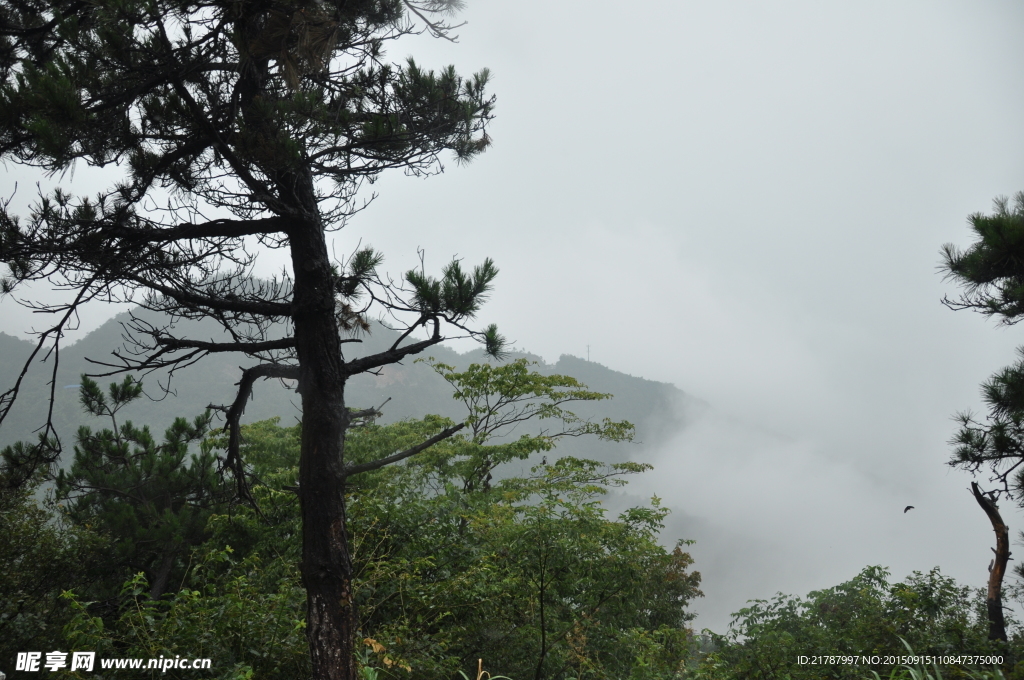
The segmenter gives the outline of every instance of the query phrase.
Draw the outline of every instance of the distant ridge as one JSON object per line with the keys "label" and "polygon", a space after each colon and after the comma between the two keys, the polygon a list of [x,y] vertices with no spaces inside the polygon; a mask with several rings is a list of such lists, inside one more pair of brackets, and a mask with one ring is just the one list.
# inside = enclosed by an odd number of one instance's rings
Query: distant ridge
{"label": "distant ridge", "polygon": [[[707,406],[670,384],[634,377],[577,357],[564,354],[555,364],[544,364],[538,356],[516,351],[511,357],[524,357],[539,362],[535,369],[546,374],[568,374],[597,391],[613,393],[614,399],[569,408],[582,417],[624,419],[636,424],[639,444],[625,445],[570,438],[559,445],[559,454],[591,457],[610,462],[629,459],[642,460],[642,451],[663,442],[681,428],[691,415]],[[435,413],[454,418],[462,418],[461,405],[452,399],[451,388],[427,366],[410,360],[383,369],[380,374],[355,376],[348,382],[346,401],[356,407],[378,406],[390,397],[384,409],[383,423]],[[162,433],[177,416],[191,417],[201,412],[208,403],[225,404],[232,401],[240,370],[252,361],[235,352],[208,356],[195,365],[177,372],[171,382],[172,394],[160,400],[142,399],[124,410],[122,419],[149,426],[156,433]],[[73,344],[61,349],[58,373],[54,419],[66,450],[70,452],[74,433],[81,424],[104,428],[108,424],[85,415],[79,405],[77,387],[82,373],[101,372],[85,359],[108,361],[111,351],[124,345],[122,324],[128,317],[127,311],[110,320]],[[51,365],[36,361],[30,370],[13,411],[0,428],[0,446],[34,438],[33,431],[45,421]],[[300,416],[298,395],[275,380],[257,383],[242,422],[252,422],[278,416],[283,426],[295,423]],[[35,344],[0,332],[0,391],[11,387]],[[398,334],[377,324],[359,345],[345,345],[346,350],[355,347],[351,356],[367,355],[391,345]],[[487,360],[481,350],[461,354],[441,344],[421,354],[460,367]],[[215,322],[205,321],[181,323],[191,337],[215,339],[222,334]],[[157,371],[142,379],[148,394],[158,397],[163,393],[157,385],[167,383],[166,371]],[[136,311],[139,315],[157,323],[158,314]],[[103,385],[117,378],[99,378]]]}

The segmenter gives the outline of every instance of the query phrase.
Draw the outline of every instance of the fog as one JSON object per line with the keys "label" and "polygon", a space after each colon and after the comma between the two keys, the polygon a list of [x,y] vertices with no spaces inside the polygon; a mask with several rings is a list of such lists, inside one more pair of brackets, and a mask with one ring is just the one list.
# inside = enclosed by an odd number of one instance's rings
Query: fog
{"label": "fog", "polygon": [[[866,565],[888,566],[895,582],[915,570],[926,571],[935,566],[976,588],[985,584],[993,537],[990,525],[970,495],[963,474],[943,470],[940,454],[927,464],[866,466],[862,460],[837,460],[824,442],[789,437],[751,427],[713,412],[705,412],[652,462],[657,473],[633,484],[632,493],[659,494],[675,511],[668,521],[665,535],[694,539],[697,543],[689,548],[703,577],[704,599],[696,603],[697,627],[725,632],[731,617],[751,598],[765,599],[778,592],[804,595],[811,590],[830,587],[849,580]],[[906,504],[916,508],[904,514]],[[905,476],[895,471],[907,467]]]}
{"label": "fog", "polygon": [[[479,321],[496,323],[515,344],[554,362],[563,353],[586,356],[616,370],[674,384],[710,405],[651,460],[656,472],[630,486],[637,498],[658,494],[674,511],[664,539],[690,538],[705,592],[695,625],[721,631],[746,599],[834,586],[870,564],[888,565],[896,579],[937,565],[966,584],[984,585],[993,532],[967,490],[971,476],[945,467],[956,411],[983,411],[977,385],[1013,359],[1022,331],[941,306],[941,298],[958,292],[937,270],[942,243],[969,244],[966,216],[990,209],[992,198],[1024,190],[1024,88],[1020,88],[1024,7],[1014,2],[791,2],[514,3],[469,2],[457,45],[422,37],[401,42],[388,55],[397,62],[409,54],[433,69],[453,62],[464,74],[489,66],[498,100],[492,148],[467,167],[451,163],[442,176],[424,179],[391,174],[366,189],[378,198],[334,238],[339,256],[362,242],[385,252],[387,269],[397,274],[417,264],[417,246],[436,271],[455,254],[471,265],[492,256],[502,272]],[[0,302],[0,330],[19,334],[34,321],[7,299]],[[83,332],[120,310],[91,308]],[[1021,511],[1002,508],[1013,533],[1024,527]],[[258,272],[272,274],[286,264],[272,252]],[[9,166],[4,193],[27,176]],[[100,182],[83,167],[73,179],[83,185]]]}

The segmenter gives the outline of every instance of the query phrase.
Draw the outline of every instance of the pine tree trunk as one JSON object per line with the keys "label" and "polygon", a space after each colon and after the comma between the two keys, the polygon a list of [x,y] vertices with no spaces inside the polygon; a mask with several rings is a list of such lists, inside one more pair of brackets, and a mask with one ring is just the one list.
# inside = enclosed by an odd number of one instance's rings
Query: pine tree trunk
{"label": "pine tree trunk", "polygon": [[[344,437],[348,418],[343,394],[346,378],[334,310],[333,278],[323,229],[318,219],[310,218],[289,233],[294,273],[293,318],[300,370],[300,388],[303,413],[300,466],[300,497],[302,521],[302,575],[307,594],[307,632],[314,680],[356,680],[354,646],[357,622],[352,595],[352,563],[347,539],[344,497]],[[311,180],[304,177],[302,196],[306,215],[317,215]]]}
{"label": "pine tree trunk", "polygon": [[[292,311],[302,409],[302,430],[299,479],[302,528],[302,562],[300,567],[307,598],[306,632],[310,651],[313,680],[357,680],[354,649],[357,621],[352,594],[352,561],[347,540],[344,495],[344,440],[348,417],[343,394],[346,378],[335,312],[334,279],[311,171],[286,159],[278,169],[266,168],[277,199],[290,207],[294,216],[287,230],[293,272]],[[270,69],[267,57],[246,61],[238,87],[244,120],[256,130],[265,124],[258,108]],[[240,33],[252,40],[258,39],[263,28],[258,11],[242,22]],[[268,127],[263,131],[267,139],[273,139],[284,132]]]}
{"label": "pine tree trunk", "polygon": [[159,569],[155,575],[151,584],[150,599],[156,600],[160,598],[166,591],[170,573],[173,567],[176,554],[174,550],[168,549],[164,556]]}

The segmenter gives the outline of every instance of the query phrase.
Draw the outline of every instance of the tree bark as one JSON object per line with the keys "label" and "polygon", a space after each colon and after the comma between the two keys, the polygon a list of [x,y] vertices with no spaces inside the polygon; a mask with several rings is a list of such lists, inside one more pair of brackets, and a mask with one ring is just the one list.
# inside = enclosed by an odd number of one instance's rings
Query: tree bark
{"label": "tree bark", "polygon": [[311,178],[300,174],[293,183],[304,216],[289,232],[294,277],[292,318],[299,366],[299,386],[303,413],[300,460],[300,500],[302,520],[302,577],[307,593],[307,637],[311,653],[312,677],[316,680],[356,680],[354,644],[357,622],[352,594],[353,569],[347,537],[344,492],[344,439],[348,418],[343,389],[347,378],[334,311],[335,303],[332,272],[323,228],[319,218]]}
{"label": "tree bark", "polygon": [[176,553],[174,550],[168,550],[163,559],[160,567],[153,579],[149,596],[153,600],[159,599],[166,591],[169,576],[174,564]]}
{"label": "tree bark", "polygon": [[1001,587],[1010,555],[1009,546],[1008,530],[994,502],[984,496],[976,482],[972,482],[971,487],[973,495],[988,517],[996,534],[996,540],[995,557],[990,568],[986,603],[989,622],[989,640],[1007,641],[1001,596]]}

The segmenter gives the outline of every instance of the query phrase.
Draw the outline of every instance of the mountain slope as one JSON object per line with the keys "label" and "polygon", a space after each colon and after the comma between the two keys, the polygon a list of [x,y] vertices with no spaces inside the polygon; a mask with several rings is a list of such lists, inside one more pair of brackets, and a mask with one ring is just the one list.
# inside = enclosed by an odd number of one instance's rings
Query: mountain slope
{"label": "mountain slope", "polygon": [[[519,353],[537,362],[536,370],[546,374],[570,374],[594,390],[615,394],[614,400],[574,405],[569,409],[584,417],[628,420],[637,426],[637,444],[626,445],[571,438],[559,445],[559,454],[591,457],[607,461],[642,460],[644,451],[658,444],[680,429],[687,414],[702,409],[701,403],[671,385],[626,375],[595,363],[564,354],[555,364],[546,364],[537,357]],[[123,417],[160,433],[178,416],[193,417],[209,404],[227,404],[233,399],[241,366],[251,365],[251,360],[237,353],[214,354],[174,374],[169,381],[165,370],[142,377],[149,399],[140,400],[123,410]],[[359,375],[348,381],[347,402],[356,407],[383,406],[383,423],[435,413],[457,419],[464,417],[461,405],[452,398],[452,388],[423,363],[411,360],[384,368],[376,375]],[[105,370],[94,361],[112,361],[111,352],[124,346],[122,323],[129,319],[125,312],[61,351],[55,391],[54,420],[66,449],[73,441],[73,434],[81,424],[103,427],[108,424],[84,415],[78,402],[78,385],[81,373],[97,373]],[[34,362],[10,417],[0,428],[0,446],[32,437],[32,431],[45,421],[50,391],[49,378],[52,363]],[[298,395],[279,381],[258,382],[242,422],[279,417],[282,424],[293,424],[300,416]],[[0,389],[11,386],[34,344],[0,333]],[[395,341],[396,333],[378,325],[357,344],[344,345],[355,357],[380,351]],[[487,359],[481,351],[462,354],[442,345],[434,347],[422,355],[461,367]],[[179,324],[192,337],[217,339],[222,335],[218,326],[209,320]],[[135,311],[153,323],[162,321],[157,314]],[[97,379],[103,384],[120,378],[115,376]],[[171,392],[164,396],[161,386],[169,386]]]}

